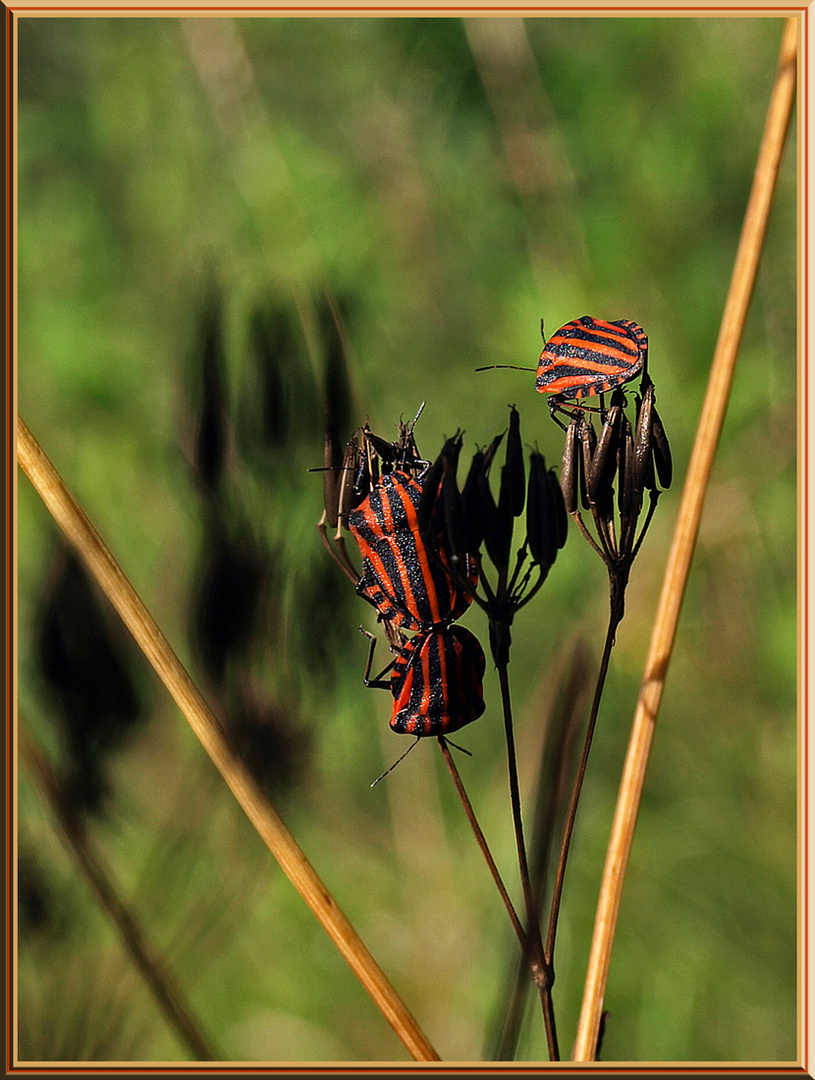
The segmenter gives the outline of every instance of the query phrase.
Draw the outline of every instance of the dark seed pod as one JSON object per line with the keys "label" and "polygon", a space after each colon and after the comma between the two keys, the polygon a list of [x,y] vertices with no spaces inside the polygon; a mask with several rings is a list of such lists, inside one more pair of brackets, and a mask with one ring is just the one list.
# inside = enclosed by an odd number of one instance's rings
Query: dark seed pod
{"label": "dark seed pod", "polygon": [[634,462],[635,484],[639,491],[643,491],[647,488],[652,486],[648,481],[653,475],[653,439],[652,435],[653,401],[653,385],[649,384],[645,390],[637,411],[636,429],[634,436]]}
{"label": "dark seed pod", "polygon": [[578,442],[578,429],[580,421],[575,417],[571,421],[567,429],[561,464],[561,487],[566,510],[570,514],[575,513],[578,507],[578,496],[582,450]]}
{"label": "dark seed pod", "polygon": [[597,443],[596,433],[590,420],[583,419],[580,425],[579,433],[582,446],[582,461],[583,467],[581,489],[581,496],[584,509],[588,509],[593,505],[590,498],[590,493],[593,474],[593,458]]}
{"label": "dark seed pod", "polygon": [[654,491],[658,491],[654,467],[654,456],[652,452],[647,459],[643,481],[643,490]]}
{"label": "dark seed pod", "polygon": [[533,452],[530,456],[530,468],[527,499],[527,539],[532,559],[546,572],[554,561],[558,549],[560,527],[557,519],[544,458],[539,452]]}
{"label": "dark seed pod", "polygon": [[501,469],[501,479],[499,491],[498,506],[498,516],[502,524],[510,523],[510,529],[513,517],[512,478],[509,465],[505,464]]}
{"label": "dark seed pod", "polygon": [[460,430],[451,438],[446,440],[441,455],[444,462],[445,474],[451,474],[455,480],[457,474],[458,462],[462,446],[463,438]]}
{"label": "dark seed pod", "polygon": [[467,545],[464,521],[464,514],[460,495],[454,476],[451,472],[445,472],[442,482],[441,491],[441,500],[444,517],[444,531],[450,556],[450,560],[454,567],[466,565],[467,556]]}
{"label": "dark seed pod", "polygon": [[455,487],[457,465],[462,443],[462,436],[458,431],[456,435],[446,441],[440,454],[424,475],[422,482],[422,493],[417,513],[420,535],[436,535],[443,527],[443,521],[445,512],[439,503],[443,478],[449,477]]}
{"label": "dark seed pod", "polygon": [[505,570],[508,566],[511,537],[511,527],[508,541],[507,531],[499,515],[499,510],[495,503],[490,487],[488,477],[485,471],[480,471],[477,476],[477,487],[482,531],[488,555],[498,570]]}
{"label": "dark seed pod", "polygon": [[633,435],[630,422],[625,415],[622,420],[620,437],[617,452],[618,474],[618,505],[621,517],[624,520],[629,516],[633,505],[634,483],[634,464]]}
{"label": "dark seed pod", "polygon": [[62,747],[59,759],[60,779],[71,808],[79,813],[105,813],[110,788],[108,778],[110,756],[127,741],[143,714],[141,697],[127,641],[119,638],[120,625],[111,621],[102,599],[80,560],[61,545],[55,556],[55,565],[37,616],[34,660],[49,697],[47,719],[57,726]]}
{"label": "dark seed pod", "polygon": [[478,477],[484,470],[484,455],[482,451],[476,451],[461,494],[463,521],[465,536],[465,545],[468,552],[473,555],[480,549],[483,539],[483,530],[479,491],[480,487]]}
{"label": "dark seed pod", "polygon": [[235,529],[235,535],[230,535],[219,520],[214,519],[208,524],[205,557],[196,577],[192,609],[191,639],[197,657],[215,683],[223,682],[229,661],[247,655],[253,641],[269,576],[264,552],[256,545],[247,527]]}
{"label": "dark seed pod", "polygon": [[620,509],[622,537],[621,543],[626,544],[625,536],[629,530],[633,536],[633,532],[642,502],[642,491],[637,488],[634,461],[634,438],[630,422],[625,418],[620,445]]}
{"label": "dark seed pod", "polygon": [[619,438],[619,432],[621,409],[615,405],[609,410],[592,457],[592,471],[587,484],[589,501],[599,506],[606,506],[613,495],[613,482]]}
{"label": "dark seed pod", "polygon": [[523,511],[525,498],[525,472],[523,452],[520,431],[520,422],[519,415],[515,407],[511,405],[506,450],[506,459],[507,481],[511,498],[511,512],[514,517],[520,516]]}
{"label": "dark seed pod", "polygon": [[340,473],[340,480],[338,496],[338,522],[342,527],[347,528],[348,515],[367,495],[370,489],[370,484],[367,469],[360,470],[361,457],[358,444],[355,439],[351,439],[347,445]]}
{"label": "dark seed pod", "polygon": [[501,442],[503,439],[503,432],[494,438],[487,448],[483,455],[484,459],[483,470],[487,476]]}
{"label": "dark seed pod", "polygon": [[420,535],[425,536],[431,533],[431,525],[435,518],[437,506],[444,469],[443,450],[427,471],[422,480],[422,493],[417,512],[418,524]]}
{"label": "dark seed pod", "polygon": [[655,405],[652,409],[652,426],[654,457],[658,479],[663,489],[669,488],[672,481],[672,458],[669,443]]}

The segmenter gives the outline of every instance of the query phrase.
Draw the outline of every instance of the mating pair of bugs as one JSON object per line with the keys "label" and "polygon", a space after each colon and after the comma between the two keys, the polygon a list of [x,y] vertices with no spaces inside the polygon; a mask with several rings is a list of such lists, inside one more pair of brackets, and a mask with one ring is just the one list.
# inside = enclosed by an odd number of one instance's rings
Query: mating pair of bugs
{"label": "mating pair of bugs", "polygon": [[[390,725],[394,731],[421,737],[446,735],[477,719],[484,711],[482,684],[486,663],[482,647],[471,631],[453,624],[469,607],[478,580],[474,559],[466,557],[463,578],[449,575],[450,561],[443,539],[420,529],[419,514],[424,491],[423,478],[430,463],[419,458],[413,435],[413,424],[403,425],[398,443],[390,443],[372,434],[366,425],[349,444],[339,485],[336,551],[329,544],[325,526],[331,515],[325,515],[319,526],[325,546],[355,584],[358,593],[374,607],[396,658],[376,677],[370,678],[376,641],[372,635],[364,681],[370,687],[391,689],[394,701]],[[342,532],[347,526],[362,554],[362,572],[359,576],[346,552]]]}
{"label": "mating pair of bugs", "polygon": [[[483,649],[473,633],[454,624],[470,604],[472,595],[452,578],[444,546],[421,534],[418,517],[423,490],[420,480],[427,463],[420,460],[413,436],[413,424],[403,426],[398,443],[388,443],[363,428],[361,441],[350,444],[354,466],[346,454],[341,487],[357,505],[352,510],[340,493],[336,540],[343,555],[340,559],[328,543],[324,517],[319,527],[327,549],[353,580],[357,576],[344,549],[341,532],[345,523],[358,543],[363,559],[363,573],[356,582],[357,592],[376,608],[396,657],[377,677],[369,679],[376,642],[372,635],[365,677],[366,686],[389,688],[394,698],[390,727],[398,733],[442,737],[477,719],[484,711],[482,683],[486,665]],[[549,393],[551,417],[563,428],[558,411],[570,417],[582,398],[609,392],[646,371],[648,340],[641,326],[629,320],[609,322],[585,316],[565,325],[546,342],[537,367],[536,390]],[[475,564],[468,556],[465,579],[474,591],[477,581]],[[363,474],[369,491],[362,499],[358,480]],[[374,473],[379,464],[389,471]]]}

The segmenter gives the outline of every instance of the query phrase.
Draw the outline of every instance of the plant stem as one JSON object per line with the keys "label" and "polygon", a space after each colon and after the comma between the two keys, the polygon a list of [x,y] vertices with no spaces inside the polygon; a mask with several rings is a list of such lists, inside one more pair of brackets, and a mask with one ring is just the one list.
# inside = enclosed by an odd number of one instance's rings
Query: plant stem
{"label": "plant stem", "polygon": [[697,538],[705,496],[726,409],[741,338],[755,280],[796,91],[798,35],[802,27],[798,16],[791,16],[786,19],[775,78],[751,190],[705,396],[681,500],[631,732],[603,874],[574,1053],[574,1061],[593,1061],[595,1056],[607,978],[624,877],[638,811],[653,734],[676,633],[677,624]]}
{"label": "plant stem", "polygon": [[543,949],[539,921],[531,886],[523,832],[520,797],[509,688],[507,665],[503,663],[498,668],[506,735],[510,793],[521,881],[526,911],[533,979],[539,989],[550,1060],[560,1060],[551,992],[552,974]]}
{"label": "plant stem", "polygon": [[273,807],[227,742],[220,723],[106,545],[20,416],[17,417],[17,458],[20,465],[66,537],[80,555],[171,694],[187,721],[262,839],[382,1013],[415,1060],[441,1060],[385,976]]}
{"label": "plant stem", "polygon": [[554,952],[560,905],[565,877],[565,870],[581,792],[601,699],[615,636],[621,617],[619,610],[612,607],[608,628],[582,751],[566,819],[550,910],[550,914],[545,953],[548,963],[554,967]]}
{"label": "plant stem", "polygon": [[447,742],[443,737],[439,737],[438,742],[464,808],[467,817],[507,910],[524,955],[529,954],[529,941],[505,887],[465,790]]}

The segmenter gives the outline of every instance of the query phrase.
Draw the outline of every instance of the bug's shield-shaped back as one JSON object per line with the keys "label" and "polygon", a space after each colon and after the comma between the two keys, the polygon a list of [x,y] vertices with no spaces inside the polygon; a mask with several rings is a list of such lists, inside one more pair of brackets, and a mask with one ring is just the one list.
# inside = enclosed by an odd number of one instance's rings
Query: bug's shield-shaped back
{"label": "bug's shield-shaped back", "polygon": [[[395,622],[408,630],[423,630],[447,625],[465,612],[471,601],[470,594],[454,582],[447,570],[448,563],[445,551],[429,552],[419,532],[417,513],[422,493],[422,485],[404,473],[394,472],[383,476],[368,497],[349,517],[349,527],[363,554],[363,569],[358,591],[376,607],[381,617]],[[474,566],[467,560],[467,577],[474,584],[476,580]]]}
{"label": "bug's shield-shaped back", "polygon": [[390,726],[394,731],[418,736],[434,736],[451,733],[479,718],[484,712],[483,681],[486,665],[484,652],[476,637],[464,627],[453,626],[446,629],[417,634],[406,643],[395,662],[391,679],[391,691],[395,699]]}
{"label": "bug's shield-shaped back", "polygon": [[647,357],[648,339],[641,327],[631,320],[606,321],[584,316],[564,325],[547,341],[539,359],[536,383],[537,391],[558,395],[563,400],[580,398],[607,392],[635,378],[643,368]]}

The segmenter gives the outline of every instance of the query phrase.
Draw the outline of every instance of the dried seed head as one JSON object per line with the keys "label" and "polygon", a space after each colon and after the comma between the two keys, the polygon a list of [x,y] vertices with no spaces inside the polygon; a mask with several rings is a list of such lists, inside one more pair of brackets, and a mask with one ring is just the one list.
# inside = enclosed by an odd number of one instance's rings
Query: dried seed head
{"label": "dried seed head", "polygon": [[444,472],[443,452],[437,458],[424,475],[422,479],[422,493],[417,512],[418,525],[420,534],[424,536],[436,531],[436,526],[441,483]]}
{"label": "dried seed head", "polygon": [[337,441],[334,426],[327,417],[325,430],[323,479],[323,492],[326,520],[330,528],[336,528],[338,520],[339,494],[342,476],[341,470],[343,461],[342,451]]}
{"label": "dried seed head", "polygon": [[574,417],[567,428],[561,464],[561,487],[566,509],[569,514],[573,514],[578,508],[578,497],[582,448],[578,441],[578,430],[580,422],[578,418]]}
{"label": "dried seed head", "polygon": [[[520,432],[520,418],[515,406],[511,406],[509,425],[506,448],[506,482],[502,474],[502,487],[505,482],[509,490],[509,496],[511,507],[511,512],[514,517],[519,517],[523,511],[525,499],[525,473],[523,451]],[[499,504],[504,500],[499,496]]]}
{"label": "dried seed head", "polygon": [[459,429],[454,436],[446,441],[442,449],[441,455],[444,465],[445,474],[451,474],[455,479],[457,472],[458,462],[463,440],[462,432]]}
{"label": "dried seed head", "polygon": [[597,436],[591,420],[584,417],[580,423],[579,434],[582,450],[582,468],[580,490],[581,488],[581,501],[584,509],[589,509],[592,504],[589,492],[589,485],[593,472],[592,462],[597,443]]}
{"label": "dried seed head", "polygon": [[460,494],[453,473],[445,472],[442,480],[441,491],[441,502],[443,510],[444,524],[444,530],[451,564],[455,570],[461,566],[466,566],[468,553],[463,510]]}
{"label": "dried seed head", "polygon": [[558,551],[565,543],[568,521],[563,496],[554,469],[547,470],[544,457],[534,450],[530,456],[530,468],[527,498],[527,540],[532,558],[546,573],[554,562]]}
{"label": "dried seed head", "polygon": [[353,438],[348,442],[340,472],[341,479],[339,485],[337,519],[340,526],[347,528],[348,515],[368,494],[371,486],[368,468],[360,469],[362,458],[358,442]]}
{"label": "dried seed head", "polygon": [[653,385],[649,383],[644,391],[642,400],[638,402],[634,440],[634,464],[635,486],[641,492],[652,486],[653,472],[653,457],[652,414],[654,394]]}
{"label": "dried seed head", "polygon": [[398,441],[393,445],[397,455],[397,459],[400,467],[406,467],[418,465],[421,460],[415,440],[414,433],[415,426],[425,406],[425,402],[422,402],[413,420],[408,423],[400,419],[398,427]]}
{"label": "dried seed head", "polygon": [[619,438],[621,408],[617,405],[610,407],[602,428],[601,433],[592,457],[590,473],[587,469],[587,488],[589,501],[598,507],[602,515],[606,517],[610,515],[613,503],[613,485],[617,462],[617,449]]}
{"label": "dried seed head", "polygon": [[489,471],[498,449],[503,439],[503,432],[494,438],[484,452],[484,461],[483,470],[485,475],[489,475]]}
{"label": "dried seed head", "polygon": [[479,483],[478,477],[484,470],[484,455],[483,451],[477,451],[473,458],[461,495],[464,529],[467,550],[472,554],[476,553],[480,548],[483,541],[483,527],[480,506]]}
{"label": "dried seed head", "polygon": [[442,450],[441,457],[443,469],[440,497],[443,516],[443,530],[446,537],[451,561],[455,568],[458,564],[466,569],[468,552],[464,522],[464,514],[456,477],[459,457],[462,445],[462,435],[458,430],[455,436],[447,441]]}
{"label": "dried seed head", "polygon": [[623,417],[621,435],[618,446],[618,472],[619,482],[618,502],[621,519],[624,523],[630,519],[633,510],[635,499],[634,454],[633,434],[630,422],[627,417]]}
{"label": "dried seed head", "polygon": [[424,475],[422,482],[422,492],[417,513],[420,535],[437,536],[445,527],[445,511],[442,505],[441,497],[444,481],[449,478],[447,486],[456,486],[456,470],[462,443],[462,437],[460,431],[446,441],[439,455]]}
{"label": "dried seed head", "polygon": [[486,470],[479,470],[476,481],[482,532],[488,555],[498,571],[504,570],[508,567],[511,538],[511,516],[509,535],[493,497]]}
{"label": "dried seed head", "polygon": [[669,489],[672,479],[672,458],[669,443],[655,405],[652,409],[652,427],[654,458],[658,480],[663,489]]}

